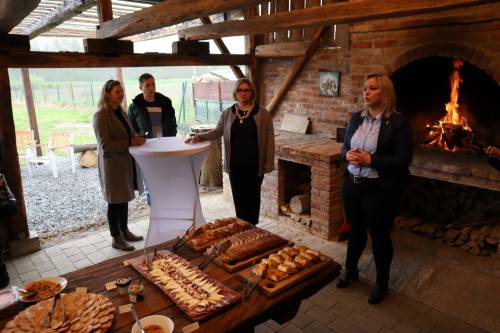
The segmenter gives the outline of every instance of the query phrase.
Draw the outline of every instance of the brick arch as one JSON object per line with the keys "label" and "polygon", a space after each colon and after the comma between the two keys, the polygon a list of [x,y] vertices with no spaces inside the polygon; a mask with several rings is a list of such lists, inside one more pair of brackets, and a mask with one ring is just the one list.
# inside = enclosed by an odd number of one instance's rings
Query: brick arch
{"label": "brick arch", "polygon": [[388,76],[392,75],[396,70],[416,60],[431,56],[443,56],[457,58],[468,62],[476,66],[493,77],[496,82],[500,85],[500,59],[496,59],[482,50],[472,48],[467,46],[454,43],[441,43],[439,44],[427,44],[407,51],[388,62],[384,67]]}

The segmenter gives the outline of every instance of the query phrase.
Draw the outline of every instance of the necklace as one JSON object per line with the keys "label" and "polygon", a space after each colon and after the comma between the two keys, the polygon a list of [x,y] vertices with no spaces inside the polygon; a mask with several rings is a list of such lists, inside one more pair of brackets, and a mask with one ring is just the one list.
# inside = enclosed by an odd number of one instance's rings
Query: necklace
{"label": "necklace", "polygon": [[[239,120],[240,124],[243,124],[244,119],[248,118],[249,117],[251,113],[251,109],[247,110],[242,110],[237,106],[236,105],[236,110],[235,114]],[[240,114],[240,110],[242,113],[244,114]]]}

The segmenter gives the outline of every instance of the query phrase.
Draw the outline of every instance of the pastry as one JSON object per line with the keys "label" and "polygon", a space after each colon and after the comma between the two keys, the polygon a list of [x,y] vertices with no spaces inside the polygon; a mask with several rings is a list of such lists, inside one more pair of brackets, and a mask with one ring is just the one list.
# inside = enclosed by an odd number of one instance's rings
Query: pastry
{"label": "pastry", "polygon": [[267,278],[273,281],[278,282],[286,279],[289,278],[289,274],[282,272],[276,269],[270,268],[269,269],[267,274]]}

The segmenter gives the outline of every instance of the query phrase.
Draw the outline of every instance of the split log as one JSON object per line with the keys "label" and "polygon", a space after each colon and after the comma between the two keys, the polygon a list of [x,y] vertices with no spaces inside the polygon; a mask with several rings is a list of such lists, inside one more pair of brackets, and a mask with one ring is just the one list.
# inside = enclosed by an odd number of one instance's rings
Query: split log
{"label": "split log", "polygon": [[298,214],[310,212],[311,206],[311,196],[310,192],[305,194],[297,195],[291,198],[290,203],[290,210],[294,213]]}
{"label": "split log", "polygon": [[498,239],[496,238],[491,237],[487,237],[485,240],[488,244],[493,245],[497,245],[498,243]]}
{"label": "split log", "polygon": [[80,158],[79,163],[82,168],[92,168],[97,167],[97,161],[98,159],[96,151],[88,150],[83,153],[82,154]]}
{"label": "split log", "polygon": [[283,215],[290,216],[290,209],[289,204],[284,204],[280,206],[280,210]]}
{"label": "split log", "polygon": [[443,235],[443,239],[446,241],[455,241],[460,234],[460,233],[458,230],[454,229],[448,229]]}
{"label": "split log", "polygon": [[481,249],[477,246],[476,247],[472,247],[469,251],[471,253],[475,255],[479,255],[481,253]]}

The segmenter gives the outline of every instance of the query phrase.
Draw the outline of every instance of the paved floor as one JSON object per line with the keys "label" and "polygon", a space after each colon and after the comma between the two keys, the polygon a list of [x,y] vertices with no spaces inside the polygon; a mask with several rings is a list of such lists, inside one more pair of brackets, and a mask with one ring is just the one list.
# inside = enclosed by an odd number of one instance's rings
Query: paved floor
{"label": "paved floor", "polygon": [[[406,333],[429,332],[435,333],[446,332],[466,333],[485,332],[464,322],[393,291],[382,304],[372,306],[367,303],[367,297],[370,290],[369,282],[359,281],[352,287],[340,290],[335,288],[334,281],[312,297],[302,302],[300,310],[296,317],[282,326],[273,321],[269,321],[255,328],[257,333],[279,332],[294,333],[306,332],[315,333],[327,332],[346,333],[369,333],[373,332],[386,333],[393,332]],[[34,254],[8,261],[7,266],[11,280],[11,285],[21,286],[26,282],[36,278],[59,275],[124,254],[110,247],[111,240],[107,229],[99,232],[81,234],[81,238],[44,248]],[[290,228],[284,227],[269,219],[264,219],[259,226],[272,231],[277,232],[299,244],[304,244],[314,247],[340,262],[345,253],[344,245],[326,241]],[[207,221],[222,217],[234,216],[233,204],[220,193],[207,193],[202,196],[202,206]],[[130,224],[130,229],[139,234],[146,235],[148,220],[142,220]],[[142,248],[144,242],[135,242],[136,248]]]}

